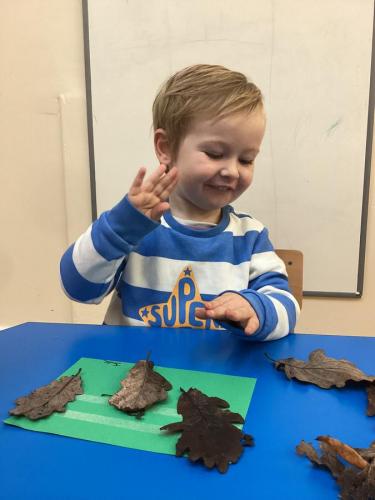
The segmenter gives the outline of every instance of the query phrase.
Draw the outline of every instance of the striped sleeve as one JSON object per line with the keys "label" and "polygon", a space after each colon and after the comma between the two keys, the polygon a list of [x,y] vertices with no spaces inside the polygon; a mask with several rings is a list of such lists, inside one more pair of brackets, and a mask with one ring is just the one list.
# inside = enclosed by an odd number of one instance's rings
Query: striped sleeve
{"label": "striped sleeve", "polygon": [[112,291],[125,265],[127,257],[134,246],[151,231],[160,225],[148,218],[131,205],[126,197],[111,210],[103,213],[75,243],[69,247],[62,257],[60,264],[60,272],[62,288],[68,297],[79,302],[92,303],[100,303],[105,296]]}
{"label": "striped sleeve", "polygon": [[224,326],[234,334],[242,337],[247,340],[252,341],[276,340],[293,332],[300,312],[298,303],[290,291],[287,275],[284,263],[275,253],[268,236],[268,231],[265,227],[259,234],[254,246],[254,250],[250,262],[250,271],[248,288],[237,292],[247,300],[254,309],[258,317],[260,325],[257,331],[252,335],[245,335],[242,329],[225,322]]}

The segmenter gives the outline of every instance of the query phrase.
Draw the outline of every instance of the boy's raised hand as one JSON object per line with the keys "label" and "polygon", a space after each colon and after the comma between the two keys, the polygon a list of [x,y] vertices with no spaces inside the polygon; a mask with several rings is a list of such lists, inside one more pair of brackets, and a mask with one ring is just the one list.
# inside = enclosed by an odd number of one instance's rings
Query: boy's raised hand
{"label": "boy's raised hand", "polygon": [[167,174],[165,165],[162,164],[154,170],[149,177],[145,180],[146,168],[141,166],[132,184],[128,193],[128,198],[132,205],[152,220],[158,221],[164,212],[169,209],[169,204],[167,201],[177,182],[177,170],[174,166]]}
{"label": "boy's raised hand", "polygon": [[197,308],[195,312],[197,317],[201,319],[213,319],[237,322],[243,328],[246,335],[252,335],[259,329],[259,320],[255,311],[248,301],[239,294],[231,292],[228,292],[221,295],[210,302],[206,302],[204,308]]}

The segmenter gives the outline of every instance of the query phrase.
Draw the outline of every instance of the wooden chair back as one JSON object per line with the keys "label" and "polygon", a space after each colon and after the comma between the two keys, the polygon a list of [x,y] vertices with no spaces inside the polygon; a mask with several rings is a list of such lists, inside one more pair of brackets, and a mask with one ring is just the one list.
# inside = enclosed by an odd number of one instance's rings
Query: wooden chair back
{"label": "wooden chair back", "polygon": [[290,288],[299,305],[302,309],[303,287],[303,256],[302,252],[297,250],[275,249],[276,254],[284,261],[288,275]]}

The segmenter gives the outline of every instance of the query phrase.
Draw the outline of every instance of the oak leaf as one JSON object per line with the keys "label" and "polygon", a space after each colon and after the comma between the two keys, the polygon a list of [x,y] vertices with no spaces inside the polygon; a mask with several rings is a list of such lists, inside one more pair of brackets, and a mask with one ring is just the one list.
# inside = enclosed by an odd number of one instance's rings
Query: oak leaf
{"label": "oak leaf", "polygon": [[368,376],[349,361],[341,359],[337,359],[326,356],[324,350],[318,349],[310,353],[308,362],[290,357],[291,358],[282,359],[275,362],[275,367],[279,370],[283,370],[289,379],[295,378],[300,381],[312,383],[322,388],[327,388],[336,387],[340,388],[345,386],[348,381],[370,383],[375,382],[375,376]]}
{"label": "oak leaf", "polygon": [[9,415],[18,416],[23,415],[31,420],[35,420],[46,417],[55,412],[63,412],[67,409],[65,407],[68,402],[75,400],[76,395],[83,394],[82,383],[80,375],[81,369],[73,376],[62,376],[59,380],[55,380],[49,384],[41,387],[35,390],[28,395],[17,399],[15,408],[9,411]]}
{"label": "oak leaf", "polygon": [[318,349],[310,353],[308,362],[296,359],[292,357],[276,361],[271,359],[278,370],[283,370],[289,380],[294,378],[300,381],[314,384],[322,388],[329,388],[334,387],[341,388],[345,386],[348,382],[360,384],[366,387],[367,391],[368,403],[367,416],[375,416],[375,376],[367,375],[355,366],[356,365],[347,360],[331,358],[325,355],[323,349]]}
{"label": "oak leaf", "polygon": [[[317,438],[320,442],[320,455],[310,443],[302,441],[296,448],[298,454],[307,456],[311,462],[321,467],[327,468],[331,473],[341,488],[340,497],[344,500],[375,500],[375,442],[368,449],[354,448],[336,439],[329,436],[321,436]],[[343,459],[352,466],[345,466],[341,459]]]}
{"label": "oak leaf", "polygon": [[228,411],[229,405],[227,401],[216,397],[209,397],[197,389],[191,388],[187,391],[180,389],[183,393],[178,400],[177,411],[183,417],[182,421],[165,425],[160,429],[170,432],[183,432],[176,445],[176,456],[182,456],[186,451],[191,461],[203,460],[205,466],[209,468],[217,467],[220,472],[226,472],[230,463],[236,463],[241,455],[245,445],[252,446],[254,442],[252,437],[244,433],[232,424],[245,422],[240,414]]}
{"label": "oak leaf", "polygon": [[151,360],[146,359],[138,361],[121,382],[122,388],[109,399],[109,403],[120,410],[139,418],[143,415],[145,410],[157,402],[162,401],[167,399],[167,393],[173,386],[161,375],[153,370],[154,364]]}

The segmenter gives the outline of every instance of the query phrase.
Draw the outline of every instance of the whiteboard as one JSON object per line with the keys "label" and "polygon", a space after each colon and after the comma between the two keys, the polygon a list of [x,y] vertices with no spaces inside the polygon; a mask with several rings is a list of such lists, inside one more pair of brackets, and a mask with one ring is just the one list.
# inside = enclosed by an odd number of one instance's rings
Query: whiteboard
{"label": "whiteboard", "polygon": [[115,204],[125,195],[138,168],[143,165],[152,170],[157,164],[153,148],[151,106],[157,90],[166,78],[183,67],[198,63],[220,64],[244,73],[259,86],[264,94],[268,125],[261,153],[257,158],[253,185],[234,204],[236,209],[249,213],[269,227],[272,242],[276,248],[300,249],[304,255],[304,290],[306,295],[360,296],[362,291],[373,119],[373,97],[371,71],[374,5],[372,0],[139,0],[83,0],[91,175],[94,217]]}

